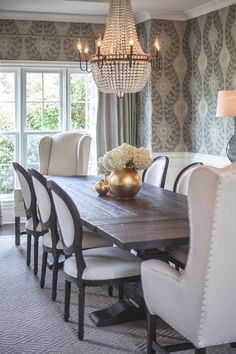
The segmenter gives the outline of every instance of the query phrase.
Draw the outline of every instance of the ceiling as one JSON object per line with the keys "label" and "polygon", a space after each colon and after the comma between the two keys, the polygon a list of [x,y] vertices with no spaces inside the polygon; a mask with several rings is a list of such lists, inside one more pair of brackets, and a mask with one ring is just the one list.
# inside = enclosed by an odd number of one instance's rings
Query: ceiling
{"label": "ceiling", "polygon": [[[109,0],[39,0],[0,0],[0,18],[19,19],[29,19],[29,14],[31,19],[44,20],[50,20],[72,21],[81,22],[104,23],[108,12]],[[234,4],[236,0],[149,0],[132,0],[133,10],[138,23],[151,18],[161,18],[183,20],[194,17]]]}

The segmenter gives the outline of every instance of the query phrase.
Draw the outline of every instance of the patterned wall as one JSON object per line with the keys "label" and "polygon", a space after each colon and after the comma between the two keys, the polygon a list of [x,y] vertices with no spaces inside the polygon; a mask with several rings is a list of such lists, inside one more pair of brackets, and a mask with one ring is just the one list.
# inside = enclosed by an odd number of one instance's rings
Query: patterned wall
{"label": "patterned wall", "polygon": [[[217,95],[217,91],[221,89],[236,89],[236,5],[184,22],[161,20],[151,20],[138,25],[138,30],[142,46],[148,52],[153,51],[153,45],[156,35],[160,38],[162,50],[161,71],[152,71],[152,75],[144,89],[138,95],[138,144],[152,148],[153,152],[162,151],[189,151],[221,155],[225,155],[225,146],[233,132],[234,126],[231,119],[215,118]],[[83,37],[83,42],[87,41],[92,51],[95,37],[104,31],[104,25],[98,25],[61,22],[0,20],[0,60],[78,61],[78,53],[76,49],[77,37]]]}
{"label": "patterned wall", "polygon": [[218,90],[227,89],[236,89],[236,5],[232,6],[186,22],[155,20],[142,24],[138,26],[140,37],[146,45],[146,50],[151,51],[156,34],[160,37],[162,52],[162,63],[160,72],[153,71],[150,80],[145,88],[139,95],[139,119],[138,123],[139,143],[152,147],[153,151],[188,151],[206,153],[216,155],[225,155],[225,147],[234,130],[232,119],[215,118]]}
{"label": "patterned wall", "polygon": [[104,25],[85,24],[77,23],[59,22],[37,21],[24,21],[0,20],[0,60],[26,60],[61,61],[78,61],[78,51],[76,48],[78,40],[80,36],[82,44],[87,43],[93,52],[95,43],[94,39],[97,38],[99,33],[103,33],[104,29]]}
{"label": "patterned wall", "polygon": [[184,125],[184,141],[189,151],[205,153],[216,155],[225,155],[225,149],[226,145],[234,131],[234,127],[232,119],[225,119],[216,117],[217,94],[218,90],[227,89],[236,89],[236,5],[232,6],[189,21],[184,36],[183,43],[184,53],[188,63],[188,68],[184,82],[184,97],[187,103],[188,109],[188,113]]}
{"label": "patterned wall", "polygon": [[184,78],[187,68],[187,63],[183,51],[182,44],[187,22],[160,20],[152,20],[138,25],[138,30],[141,43],[147,52],[153,53],[154,48],[153,44],[157,35],[161,45],[161,67],[159,71],[153,70],[149,81],[145,88],[139,95],[139,110],[138,127],[139,145],[145,145],[151,148],[154,152],[159,151],[185,151],[185,146],[183,140],[183,128],[187,113],[186,102],[183,96],[183,84]]}

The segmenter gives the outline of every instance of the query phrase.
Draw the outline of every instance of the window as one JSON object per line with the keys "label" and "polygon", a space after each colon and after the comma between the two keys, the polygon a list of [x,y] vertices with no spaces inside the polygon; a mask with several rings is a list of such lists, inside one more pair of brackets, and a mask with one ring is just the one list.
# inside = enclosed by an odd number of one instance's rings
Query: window
{"label": "window", "polygon": [[91,74],[83,73],[76,68],[40,67],[33,66],[29,68],[25,67],[19,68],[8,68],[0,69],[0,194],[8,195],[13,192],[16,182],[12,166],[12,161],[16,160],[27,168],[39,168],[39,164],[38,145],[41,138],[46,135],[52,135],[59,132],[69,130],[75,130],[92,136],[91,155],[89,166],[90,173],[95,171],[96,156],[95,141],[95,136],[97,101],[97,90]]}
{"label": "window", "polygon": [[0,135],[0,188],[1,194],[8,194],[13,192],[14,186],[14,175],[12,166],[12,162],[16,157],[16,139],[17,135],[16,118],[16,73],[13,71],[2,71],[0,74],[0,131],[2,132]]}

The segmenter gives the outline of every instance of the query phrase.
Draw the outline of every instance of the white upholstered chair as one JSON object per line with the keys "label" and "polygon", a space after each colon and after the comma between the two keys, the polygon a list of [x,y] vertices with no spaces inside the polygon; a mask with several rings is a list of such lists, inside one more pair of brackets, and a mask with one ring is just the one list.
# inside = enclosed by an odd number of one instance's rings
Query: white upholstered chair
{"label": "white upholstered chair", "polygon": [[173,191],[177,193],[182,193],[180,194],[188,195],[189,182],[190,178],[191,175],[194,170],[200,166],[204,164],[200,162],[194,162],[187,166],[182,169],[177,176],[174,183],[173,187]]}
{"label": "white upholstered chair", "polygon": [[233,277],[236,272],[236,259],[235,255],[236,243],[235,231],[236,227],[235,211],[236,207],[236,163],[221,169],[205,166],[200,167],[194,171],[190,179],[189,192],[190,250],[185,270],[179,272],[169,265],[159,260],[149,260],[142,263],[142,282],[146,304],[148,309],[148,353],[153,353],[158,346],[155,342],[156,332],[156,314],[190,341],[195,347],[197,353],[205,353],[205,347],[236,341],[236,308],[235,304],[236,284]]}
{"label": "white upholstered chair", "polygon": [[168,157],[166,156],[159,156],[155,158],[154,158],[151,166],[143,171],[142,180],[143,182],[159,187],[164,188],[169,161]]}
{"label": "white upholstered chair", "polygon": [[[44,175],[74,176],[87,174],[90,150],[91,136],[83,135],[77,132],[62,132],[64,133],[59,133],[52,136],[46,136],[41,139],[39,145],[40,168],[40,172]],[[20,189],[14,190],[15,218],[15,244],[20,246],[20,218],[25,216],[23,197]]]}
{"label": "white upholstered chair", "polygon": [[65,284],[65,300],[64,319],[68,322],[69,316],[71,282],[74,282],[78,287],[78,313],[78,338],[82,341],[84,334],[84,314],[85,288],[88,286],[115,285],[120,285],[129,282],[134,282],[140,280],[140,270],[141,260],[137,257],[133,255],[128,251],[115,247],[110,247],[94,248],[86,250],[82,250],[83,240],[84,238],[82,225],[79,212],[73,201],[64,190],[59,187],[55,182],[49,180],[48,185],[51,189],[55,207],[59,222],[64,253],[69,257],[64,261]]}
{"label": "white upholstered chair", "polygon": [[[61,254],[64,254],[62,244],[59,235],[58,227],[57,222],[57,216],[55,210],[54,204],[52,198],[51,193],[47,186],[47,181],[45,177],[41,174],[35,170],[31,169],[30,168],[29,173],[31,175],[37,202],[39,218],[41,224],[42,230],[49,231],[43,238],[43,247],[42,268],[40,285],[42,289],[45,284],[45,280],[47,261],[48,254],[53,254],[53,264],[52,287],[52,300],[55,301],[57,293],[58,263],[58,259]],[[95,247],[102,247],[111,246],[112,243],[95,233],[87,231],[84,231],[84,236],[82,246],[83,249],[87,249]]]}
{"label": "white upholstered chair", "polygon": [[46,136],[40,140],[39,146],[40,166],[40,173],[44,175],[72,176],[87,175],[91,141],[91,137],[74,132],[66,132],[62,133],[59,133],[52,136]]}
{"label": "white upholstered chair", "polygon": [[21,188],[23,199],[23,204],[27,220],[25,226],[26,231],[27,235],[27,253],[26,262],[29,267],[31,260],[31,238],[33,235],[34,241],[34,274],[37,275],[38,271],[38,241],[39,237],[44,235],[48,230],[43,230],[39,221],[37,211],[36,202],[36,198],[32,180],[31,177],[25,169],[18,163],[14,162],[13,166],[17,174]]}
{"label": "white upholstered chair", "polygon": [[[203,163],[199,162],[195,162],[183,168],[179,173],[176,178],[174,183],[173,190],[174,192],[179,193],[186,195],[188,195],[189,183],[192,172],[197,168],[203,165]],[[168,248],[167,251],[169,253],[169,257],[170,261],[174,263],[176,265],[176,269],[182,268],[183,269],[186,263],[189,249],[189,245],[179,245],[181,246],[172,247]]]}

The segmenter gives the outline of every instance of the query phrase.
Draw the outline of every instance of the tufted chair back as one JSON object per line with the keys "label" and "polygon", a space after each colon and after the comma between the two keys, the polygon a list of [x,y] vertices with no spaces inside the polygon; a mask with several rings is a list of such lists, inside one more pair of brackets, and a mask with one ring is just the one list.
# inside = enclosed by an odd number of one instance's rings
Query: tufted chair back
{"label": "tufted chair back", "polygon": [[190,249],[186,267],[184,271],[180,273],[162,261],[152,260],[142,263],[142,279],[145,298],[150,313],[158,315],[187,338],[197,347],[206,347],[212,345],[235,342],[236,338],[235,328],[236,324],[236,309],[235,305],[236,285],[234,278],[236,271],[236,259],[235,255],[236,245],[236,219],[235,215],[236,205],[236,163],[221,169],[205,166],[195,169],[190,178],[188,199],[189,207],[190,233]]}
{"label": "tufted chair back", "polygon": [[90,149],[91,138],[89,136],[80,134],[76,132],[67,132],[63,133],[59,133],[52,136],[46,136],[40,140],[39,146],[40,166],[40,172],[44,175],[74,176],[87,174]]}
{"label": "tufted chair back", "polygon": [[190,180],[189,197],[189,211],[191,236],[190,247],[190,252],[187,264],[186,270],[183,276],[183,282],[188,287],[189,299],[193,300],[194,307],[191,312],[195,320],[194,336],[196,336],[196,340],[205,346],[212,344],[222,343],[236,340],[235,328],[236,324],[236,312],[235,303],[236,285],[231,277],[236,273],[236,259],[235,255],[236,245],[236,238],[235,236],[236,224],[235,212],[236,208],[236,164],[233,164],[223,169],[218,169],[211,167],[200,167],[194,171]]}

